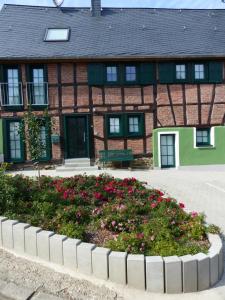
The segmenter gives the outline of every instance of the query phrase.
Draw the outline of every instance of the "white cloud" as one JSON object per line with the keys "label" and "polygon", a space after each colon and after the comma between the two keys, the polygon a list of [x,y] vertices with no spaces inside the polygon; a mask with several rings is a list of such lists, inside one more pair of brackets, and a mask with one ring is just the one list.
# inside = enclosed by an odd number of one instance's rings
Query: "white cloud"
{"label": "white cloud", "polygon": [[[222,3],[221,0],[182,0],[184,1],[178,0],[102,0],[102,5],[106,7],[110,6],[117,7],[151,7],[156,8],[158,7],[173,8],[225,8],[225,4]],[[15,4],[38,5],[44,5],[48,6],[53,5],[53,0],[0,0],[0,5],[7,3]],[[64,6],[90,6],[91,0],[64,0]]]}

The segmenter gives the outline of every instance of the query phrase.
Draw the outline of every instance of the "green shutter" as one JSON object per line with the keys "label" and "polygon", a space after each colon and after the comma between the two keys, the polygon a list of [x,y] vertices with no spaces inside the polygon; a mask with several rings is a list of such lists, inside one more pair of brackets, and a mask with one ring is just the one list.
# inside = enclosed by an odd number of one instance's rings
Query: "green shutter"
{"label": "green shutter", "polygon": [[88,84],[91,85],[103,85],[104,83],[104,64],[98,63],[90,63],[88,66]]}
{"label": "green shutter", "polygon": [[223,63],[221,62],[209,62],[209,82],[212,83],[221,83],[223,80]]}
{"label": "green shutter", "polygon": [[0,82],[4,82],[4,69],[3,65],[0,65]]}
{"label": "green shutter", "polygon": [[174,63],[159,63],[159,82],[165,84],[174,83],[175,67]]}
{"label": "green shutter", "polygon": [[140,84],[144,85],[153,84],[155,81],[155,65],[152,63],[141,63],[140,66],[140,74],[139,76]]}

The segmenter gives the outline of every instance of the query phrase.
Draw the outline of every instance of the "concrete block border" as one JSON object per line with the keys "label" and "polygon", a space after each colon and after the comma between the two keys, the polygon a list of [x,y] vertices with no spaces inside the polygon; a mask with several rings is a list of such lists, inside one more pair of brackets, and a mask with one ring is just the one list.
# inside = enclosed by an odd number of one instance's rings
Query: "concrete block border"
{"label": "concrete block border", "polygon": [[30,257],[37,257],[42,260],[63,266],[64,268],[80,272],[103,280],[107,280],[119,284],[149,292],[160,293],[188,293],[200,291],[210,288],[220,280],[224,271],[224,265],[223,246],[222,241],[219,235],[208,234],[208,238],[211,245],[208,254],[199,253],[195,255],[187,255],[180,257],[176,256],[166,257],[155,256],[133,255],[122,252],[116,252],[109,249],[98,247],[93,244],[83,242],[77,239],[72,239],[65,236],[56,234],[50,231],[46,231],[36,227],[0,216],[0,247],[4,249],[12,251],[16,254],[23,255]]}

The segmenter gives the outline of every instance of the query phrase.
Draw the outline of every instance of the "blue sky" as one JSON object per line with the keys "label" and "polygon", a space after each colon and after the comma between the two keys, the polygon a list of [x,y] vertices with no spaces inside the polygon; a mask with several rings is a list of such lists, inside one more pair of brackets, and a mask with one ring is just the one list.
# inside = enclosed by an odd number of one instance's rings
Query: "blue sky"
{"label": "blue sky", "polygon": [[[106,6],[117,7],[151,7],[156,8],[158,7],[171,8],[225,8],[225,4],[222,3],[221,0],[102,0],[103,6],[108,7]],[[53,1],[51,0],[0,0],[0,6],[5,3],[18,4],[43,5],[52,5]],[[90,0],[64,0],[64,6],[90,6]]]}

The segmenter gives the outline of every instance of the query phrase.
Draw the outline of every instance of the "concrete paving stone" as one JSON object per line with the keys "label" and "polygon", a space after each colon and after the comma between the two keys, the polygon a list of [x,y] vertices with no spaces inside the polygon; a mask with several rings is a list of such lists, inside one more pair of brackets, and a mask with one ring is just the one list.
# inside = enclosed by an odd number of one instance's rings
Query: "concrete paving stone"
{"label": "concrete paving stone", "polygon": [[0,246],[4,245],[2,243],[2,222],[6,221],[8,219],[6,217],[0,216]]}
{"label": "concrete paving stone", "polygon": [[73,270],[77,269],[77,247],[81,242],[81,240],[68,238],[69,239],[64,240],[63,243],[63,262],[65,267],[69,269]]}
{"label": "concrete paving stone", "polygon": [[92,252],[95,247],[97,247],[93,244],[89,243],[82,243],[77,246],[77,260],[78,270],[83,273],[88,275],[92,274]]}
{"label": "concrete paving stone", "polygon": [[38,232],[37,235],[37,256],[42,259],[48,261],[50,260],[50,237],[54,235],[54,232],[42,230],[43,231]]}
{"label": "concrete paving stone", "polygon": [[33,256],[37,256],[37,232],[38,234],[41,230],[41,228],[37,227],[35,227],[31,226],[25,230],[25,252],[29,255]]}
{"label": "concrete paving stone", "polygon": [[148,256],[145,258],[146,262],[146,288],[148,292],[157,293],[164,293],[164,287],[165,289],[164,280],[164,262],[161,256]]}
{"label": "concrete paving stone", "polygon": [[110,281],[124,285],[126,285],[127,281],[127,257],[127,253],[123,252],[120,252],[112,251],[109,256],[109,277]]}
{"label": "concrete paving stone", "polygon": [[143,290],[145,290],[145,259],[144,255],[133,255],[129,254],[127,258],[127,282],[129,286],[135,288]]}
{"label": "concrete paving stone", "polygon": [[210,259],[208,255],[201,253],[199,253],[193,256],[193,257],[197,259],[198,263],[198,291],[201,291],[209,288],[210,284]]}
{"label": "concrete paving stone", "polygon": [[67,238],[66,236],[62,235],[54,234],[56,235],[50,236],[50,261],[57,264],[63,265],[63,243]]}
{"label": "concrete paving stone", "polygon": [[32,297],[32,300],[60,300],[61,298],[51,295],[43,293],[39,293],[35,295]]}
{"label": "concrete paving stone", "polygon": [[0,293],[1,291],[7,284],[7,282],[2,280],[0,280]]}
{"label": "concrete paving stone", "polygon": [[23,254],[25,251],[25,230],[30,227],[30,225],[25,223],[18,223],[13,226],[13,232],[14,250],[17,252]]}
{"label": "concrete paving stone", "polygon": [[94,276],[101,279],[107,280],[108,278],[108,268],[109,270],[108,263],[108,258],[110,251],[110,249],[100,247],[96,247],[92,252],[92,267]]}
{"label": "concrete paving stone", "polygon": [[10,249],[12,249],[14,248],[13,233],[13,226],[19,222],[15,220],[7,220],[3,222],[2,223],[2,239],[3,247]]}
{"label": "concrete paving stone", "polygon": [[182,291],[182,267],[180,258],[176,256],[171,256],[169,257],[164,257],[165,269],[165,289],[166,293],[170,294],[181,293]]}
{"label": "concrete paving stone", "polygon": [[183,287],[183,291],[184,293],[188,293],[197,292],[198,287],[197,282],[197,277],[198,279],[197,272],[197,260],[190,255],[186,255],[181,257],[180,258],[182,262],[182,273]]}
{"label": "concrete paving stone", "polygon": [[1,288],[0,294],[3,296],[13,300],[27,300],[31,297],[34,292],[34,290],[32,289],[18,286],[13,283],[8,283],[2,290]]}

